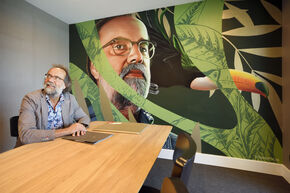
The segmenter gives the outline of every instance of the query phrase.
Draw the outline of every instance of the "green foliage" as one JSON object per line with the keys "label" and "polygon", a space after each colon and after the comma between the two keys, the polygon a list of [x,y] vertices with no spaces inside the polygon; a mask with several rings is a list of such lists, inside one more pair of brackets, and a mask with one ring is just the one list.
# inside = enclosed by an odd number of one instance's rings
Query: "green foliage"
{"label": "green foliage", "polygon": [[[213,128],[205,125],[200,124],[200,131],[201,139],[220,150],[229,156],[266,161],[278,162],[282,162],[282,148],[268,124],[263,119],[247,102],[241,95],[233,82],[229,73],[227,64],[224,53],[222,40],[221,27],[221,16],[223,9],[223,1],[215,0],[206,0],[174,7],[174,20],[175,28],[173,31],[172,26],[165,26],[166,17],[166,13],[171,11],[168,9],[155,10],[154,22],[166,40],[168,40],[182,55],[182,67],[187,68],[196,67],[216,83],[232,105],[237,117],[238,124],[232,129]],[[79,23],[76,25],[82,41],[88,55],[107,82],[120,93],[137,105],[145,110],[175,126],[191,134],[196,122],[187,119],[165,109],[139,96],[115,74],[103,55],[102,54],[94,22]],[[81,79],[80,84],[84,92],[90,100],[95,102],[93,105],[95,112],[100,112],[98,95],[99,95],[97,87],[84,73],[79,72],[74,78]],[[118,116],[121,113],[112,106],[115,119],[123,119]]]}
{"label": "green foliage", "polygon": [[[99,101],[100,101],[99,94],[99,89],[89,76],[74,64],[70,62],[70,75],[73,81],[74,80],[78,80],[78,81],[83,92],[84,93],[84,97],[88,99],[90,101],[96,116],[97,120],[101,121],[104,120],[102,113],[101,108]],[[113,113],[114,119],[115,121],[119,121],[126,122],[127,120],[116,108],[115,106],[111,104],[111,106]]]}
{"label": "green foliage", "polygon": [[[236,113],[238,124],[232,129],[228,130],[213,128],[201,125],[201,139],[217,148],[229,156],[243,158],[277,162],[282,162],[281,153],[282,149],[277,139],[269,126],[261,116],[249,105],[236,88],[227,69],[227,65],[224,53],[222,41],[221,28],[215,24],[210,20],[206,21],[205,16],[213,17],[207,8],[211,8],[214,2],[217,11],[220,15],[214,17],[221,18],[221,12],[223,8],[223,3],[211,0],[207,0],[197,4],[194,6],[190,4],[176,7],[175,12],[175,26],[178,37],[186,53],[196,67],[213,80],[219,87],[231,103]],[[188,64],[183,64],[185,68],[189,68]]]}
{"label": "green foliage", "polygon": [[[102,76],[114,89],[136,105],[141,108],[177,127],[187,132],[191,133],[195,125],[194,121],[184,118],[178,115],[147,100],[142,96],[138,95],[135,90],[134,90],[127,84],[123,81],[113,69],[106,57],[106,56],[100,47],[100,43],[99,41],[98,34],[96,31],[94,21],[90,21],[77,24],[76,25],[79,33],[82,33],[84,27],[87,31],[91,32],[90,36],[79,35],[86,38],[81,40],[84,47],[89,57],[95,66],[98,71]],[[96,49],[98,54],[100,49],[100,54],[94,55],[96,53]],[[113,109],[116,113],[120,113],[120,112]],[[97,47],[90,46],[92,45]]]}

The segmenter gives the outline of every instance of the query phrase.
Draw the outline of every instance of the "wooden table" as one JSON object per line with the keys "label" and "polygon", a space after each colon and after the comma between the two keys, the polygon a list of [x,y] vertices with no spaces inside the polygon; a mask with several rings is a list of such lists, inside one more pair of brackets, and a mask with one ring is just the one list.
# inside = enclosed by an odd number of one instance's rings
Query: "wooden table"
{"label": "wooden table", "polygon": [[[172,126],[150,125],[140,135],[132,134],[126,134],[116,133],[111,137],[99,143],[93,145],[75,142],[63,139],[58,139],[48,142],[36,143],[22,146],[18,148],[0,154],[0,192],[3,193],[13,192],[18,193],[22,192],[33,193],[55,192],[58,193],[72,192],[89,193],[134,193],[138,192],[155,161],[165,141],[171,130]],[[97,125],[104,124],[104,122],[92,122],[90,127]]]}

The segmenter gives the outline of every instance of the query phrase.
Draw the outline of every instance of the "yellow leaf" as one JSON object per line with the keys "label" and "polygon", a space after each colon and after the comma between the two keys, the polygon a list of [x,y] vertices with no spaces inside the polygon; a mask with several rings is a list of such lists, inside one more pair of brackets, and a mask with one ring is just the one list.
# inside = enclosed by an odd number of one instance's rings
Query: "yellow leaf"
{"label": "yellow leaf", "polygon": [[260,99],[261,95],[256,93],[251,92],[251,96],[253,108],[258,112],[259,111],[260,103]]}
{"label": "yellow leaf", "polygon": [[276,119],[283,133],[282,120],[282,106],[281,101],[278,95],[275,90],[272,86],[267,80],[262,77],[259,77],[264,80],[265,83],[269,89],[269,94],[268,99],[270,103],[272,109],[274,113]]}
{"label": "yellow leaf", "polygon": [[261,0],[261,4],[262,3],[264,7],[275,21],[281,25],[282,23],[282,14],[279,8],[276,7],[270,3],[263,0]]}
{"label": "yellow leaf", "polygon": [[274,58],[278,57],[282,57],[282,48],[280,47],[272,47],[268,48],[254,48],[244,49],[240,49],[240,51],[256,55],[261,56]]}
{"label": "yellow leaf", "polygon": [[[260,105],[261,95],[257,93],[251,92],[251,96],[253,108],[258,112],[259,110]],[[251,75],[252,73],[255,77],[256,75],[253,70],[251,73]]]}
{"label": "yellow leaf", "polygon": [[163,20],[163,22],[164,28],[166,32],[168,37],[171,38],[171,32],[170,25],[166,16],[167,15],[164,15]]}
{"label": "yellow leaf", "polygon": [[272,74],[263,72],[261,71],[256,71],[255,69],[255,73],[256,72],[264,77],[265,77],[273,82],[274,82],[279,85],[282,86],[282,77]]}
{"label": "yellow leaf", "polygon": [[162,9],[160,7],[158,10],[158,19],[159,23],[161,23],[160,18],[162,11]]}
{"label": "yellow leaf", "polygon": [[138,12],[131,14],[137,18],[141,19],[141,18]]}
{"label": "yellow leaf", "polygon": [[106,92],[103,87],[102,84],[99,84],[100,98],[100,104],[102,113],[105,121],[114,121],[114,118],[113,113],[111,107],[111,103],[108,97],[107,96]]}
{"label": "yellow leaf", "polygon": [[250,16],[248,15],[247,10],[244,10],[234,6],[230,4],[225,2],[225,4],[229,9],[232,13],[232,14],[242,25],[247,26],[254,26],[254,25]]}
{"label": "yellow leaf", "polygon": [[255,25],[257,26],[248,27],[244,27],[233,29],[228,31],[222,32],[223,35],[238,36],[252,36],[263,35],[271,32],[276,30],[282,26],[279,25]]}
{"label": "yellow leaf", "polygon": [[199,123],[198,121],[192,131],[191,137],[193,138],[195,143],[196,143],[196,150],[197,152],[201,152],[201,143],[200,132],[200,128]]}
{"label": "yellow leaf", "polygon": [[231,12],[228,8],[228,10],[224,10],[222,15],[222,19],[229,19],[234,17],[232,13],[232,10]]}
{"label": "yellow leaf", "polygon": [[240,56],[237,50],[235,50],[235,51],[234,66],[236,70],[240,70],[243,71],[243,67]]}
{"label": "yellow leaf", "polygon": [[[166,32],[168,37],[170,38],[171,36],[170,24],[169,23],[165,14],[163,17],[163,22],[164,28]],[[160,25],[161,23],[161,19],[162,9],[160,9],[162,8],[158,9],[158,18]]]}
{"label": "yellow leaf", "polygon": [[79,80],[74,79],[76,80],[71,81],[73,82],[72,86],[73,84],[74,93],[72,94],[74,94],[76,99],[78,103],[85,113],[89,116],[89,111],[87,105],[85,101],[85,98],[83,94],[82,90],[78,81]]}
{"label": "yellow leaf", "polygon": [[137,123],[137,122],[130,108],[128,110],[128,114],[129,122]]}
{"label": "yellow leaf", "polygon": [[214,88],[213,90],[209,90],[209,98],[211,98],[215,92]]}

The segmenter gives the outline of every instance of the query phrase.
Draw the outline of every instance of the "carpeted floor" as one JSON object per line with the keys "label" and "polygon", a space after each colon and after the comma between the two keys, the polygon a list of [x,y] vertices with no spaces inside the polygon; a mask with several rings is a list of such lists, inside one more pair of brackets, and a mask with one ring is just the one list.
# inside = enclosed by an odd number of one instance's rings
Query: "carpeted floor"
{"label": "carpeted floor", "polygon": [[[191,173],[190,182],[188,187],[189,193],[290,193],[290,185],[283,177],[272,175],[258,173],[226,168],[210,166],[206,165],[198,164],[194,164],[193,169]],[[172,160],[157,159],[144,184],[150,186],[160,189],[164,177],[170,176],[173,164]]]}

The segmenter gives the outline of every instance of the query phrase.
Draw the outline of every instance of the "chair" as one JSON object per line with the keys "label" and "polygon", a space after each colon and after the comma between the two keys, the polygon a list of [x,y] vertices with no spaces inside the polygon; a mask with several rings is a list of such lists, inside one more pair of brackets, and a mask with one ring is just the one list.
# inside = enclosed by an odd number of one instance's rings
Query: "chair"
{"label": "chair", "polygon": [[18,122],[19,116],[14,116],[10,118],[10,133],[12,137],[18,137]]}
{"label": "chair", "polygon": [[184,184],[179,178],[173,177],[169,177],[164,178],[164,179],[160,193],[189,193],[189,192]]}
{"label": "chair", "polygon": [[[178,179],[186,186],[188,185],[189,179],[195,156],[196,150],[196,145],[194,141],[190,135],[186,133],[180,133],[178,136],[174,152],[173,159],[174,164],[171,175],[171,178],[174,178],[174,182],[176,178]],[[152,193],[159,192],[159,190],[155,188],[147,186],[142,186],[141,190],[138,192],[141,193],[149,192]]]}
{"label": "chair", "polygon": [[189,192],[184,184],[180,179],[181,178],[171,177],[165,177],[162,184],[161,190],[156,189],[151,187],[147,187],[147,186],[144,188],[143,189],[144,185],[139,192],[140,193],[189,193]]}
{"label": "chair", "polygon": [[22,145],[22,144],[18,136],[19,136],[18,133],[18,122],[19,116],[14,116],[10,118],[10,133],[12,137],[16,137],[17,139],[16,138],[16,143],[14,147],[15,148],[16,148]]}
{"label": "chair", "polygon": [[192,169],[196,151],[196,145],[194,141],[190,135],[186,133],[182,133],[178,135],[178,137],[175,148],[173,158],[174,164],[172,172],[171,177],[175,177],[180,178],[183,183],[187,186],[188,184],[189,179],[190,175]]}

